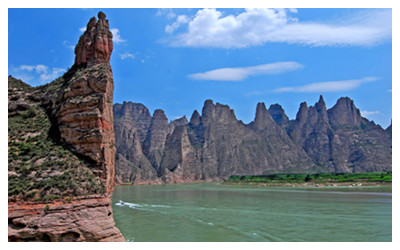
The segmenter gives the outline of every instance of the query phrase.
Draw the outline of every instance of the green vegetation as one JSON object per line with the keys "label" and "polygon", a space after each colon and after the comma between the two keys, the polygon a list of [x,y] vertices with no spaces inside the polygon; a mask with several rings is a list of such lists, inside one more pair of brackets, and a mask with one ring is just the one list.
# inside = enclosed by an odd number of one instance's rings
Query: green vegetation
{"label": "green vegetation", "polygon": [[31,86],[18,79],[14,78],[10,75],[8,78],[8,82],[9,88],[15,88],[20,89],[24,91],[32,91],[34,88]]}
{"label": "green vegetation", "polygon": [[8,194],[9,200],[18,200],[49,201],[59,199],[70,201],[71,197],[105,193],[105,188],[100,178],[94,174],[89,163],[81,159],[69,150],[67,146],[62,143],[57,138],[56,132],[52,131],[52,123],[45,109],[39,101],[35,101],[33,97],[38,95],[44,92],[51,95],[53,94],[44,90],[57,91],[63,83],[62,77],[47,85],[41,86],[40,92],[37,88],[33,88],[19,80],[9,77],[9,95],[13,98],[17,99],[24,98],[24,102],[30,107],[23,111],[18,111],[15,115],[8,117]]}
{"label": "green vegetation", "polygon": [[337,173],[303,174],[274,174],[270,175],[248,176],[231,176],[225,183],[267,183],[271,184],[288,183],[305,183],[307,182],[324,184],[322,183],[333,183],[356,182],[371,182],[392,183],[392,172],[370,172],[368,173]]}

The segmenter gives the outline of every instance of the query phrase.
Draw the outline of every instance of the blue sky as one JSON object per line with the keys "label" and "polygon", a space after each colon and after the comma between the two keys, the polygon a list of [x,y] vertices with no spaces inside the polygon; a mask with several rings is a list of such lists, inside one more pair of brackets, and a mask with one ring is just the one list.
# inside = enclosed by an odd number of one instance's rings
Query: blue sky
{"label": "blue sky", "polygon": [[385,128],[391,123],[392,114],[392,9],[155,9],[143,9],[8,9],[8,73],[34,86],[48,83],[65,72],[74,62],[73,50],[89,19],[101,10],[105,12],[114,36],[114,49],[111,59],[114,77],[114,103],[129,101],[143,103],[152,112],[158,108],[163,109],[170,120],[186,115],[188,120],[195,109],[201,111],[204,101],[208,99],[228,105],[235,110],[236,117],[247,123],[254,119],[257,102],[264,102],[268,106],[275,103],[281,104],[290,118],[294,119],[301,102],[306,101],[308,105],[314,105],[322,93],[329,109],[333,106],[338,98],[345,96],[351,97],[364,116]]}

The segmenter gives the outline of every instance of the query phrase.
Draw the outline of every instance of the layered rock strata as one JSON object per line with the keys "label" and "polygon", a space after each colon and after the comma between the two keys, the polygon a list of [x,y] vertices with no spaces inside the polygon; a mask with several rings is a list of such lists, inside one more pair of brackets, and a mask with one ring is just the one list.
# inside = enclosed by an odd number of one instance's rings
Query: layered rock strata
{"label": "layered rock strata", "polygon": [[[20,184],[12,179],[16,187],[11,192],[15,195],[9,201],[8,229],[9,241],[124,241],[124,237],[116,227],[112,216],[111,197],[115,182],[115,138],[113,126],[113,79],[110,58],[113,49],[112,36],[104,13],[99,12],[97,20],[94,16],[89,22],[75,49],[75,63],[68,72],[50,84],[38,87],[28,99],[33,100],[37,111],[33,110],[32,120],[39,120],[38,114],[42,108],[47,116],[39,119],[50,120],[50,128],[46,131],[40,131],[42,141],[35,141],[36,136],[26,141],[26,146],[35,145],[35,156],[50,145],[60,150],[58,154],[42,154],[52,159],[42,158],[33,163],[30,168],[22,171],[19,165],[25,163],[18,159],[12,166],[12,176],[18,176],[26,187],[33,190],[28,192],[18,189]],[[19,108],[19,103],[9,105],[12,116]],[[47,164],[54,161],[55,166],[49,168]],[[11,145],[19,146],[18,139]],[[44,171],[32,171],[33,167]],[[28,148],[28,155],[33,151]],[[35,181],[40,183],[44,185],[36,185]]]}
{"label": "layered rock strata", "polygon": [[102,241],[113,242],[124,241],[124,239],[116,227],[112,215],[111,201],[109,197],[92,197],[94,198],[79,199],[71,202],[65,203],[57,201],[47,204],[32,202],[23,202],[9,203],[8,214],[8,235],[9,241],[38,241],[42,242],[51,241],[63,242]]}
{"label": "layered rock strata", "polygon": [[57,118],[61,139],[75,152],[90,159],[93,163],[93,171],[105,182],[106,192],[112,193],[115,182],[115,137],[113,127],[113,80],[111,67],[107,62],[102,64],[94,65],[91,68],[83,70],[69,81],[67,86],[64,91],[55,104],[57,106],[55,114]]}

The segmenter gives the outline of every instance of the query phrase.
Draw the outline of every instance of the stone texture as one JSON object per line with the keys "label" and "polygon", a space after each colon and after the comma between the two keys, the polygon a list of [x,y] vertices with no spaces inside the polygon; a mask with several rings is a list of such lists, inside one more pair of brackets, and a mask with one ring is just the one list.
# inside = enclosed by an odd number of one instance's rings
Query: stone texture
{"label": "stone texture", "polygon": [[271,116],[278,125],[285,129],[289,124],[289,119],[285,113],[285,112],[281,105],[277,104],[273,104],[272,106],[271,104],[268,110]]}
{"label": "stone texture", "polygon": [[169,131],[168,124],[168,120],[164,113],[164,110],[158,109],[154,111],[153,115],[147,135],[147,136],[143,144],[143,151],[155,169],[156,169],[159,174],[161,170],[160,165],[163,155],[164,147],[167,136]]}
{"label": "stone texture", "polygon": [[338,99],[336,104],[330,109],[328,113],[330,122],[332,127],[338,127],[342,126],[353,127],[359,127],[362,119],[360,111],[355,107],[354,103],[350,98],[346,97],[343,97]]}
{"label": "stone texture", "polygon": [[[36,88],[34,94],[30,98],[38,102],[40,107],[46,109],[46,113],[51,123],[50,129],[47,133],[54,143],[70,151],[79,159],[77,164],[72,166],[78,169],[87,167],[87,176],[95,175],[104,188],[101,194],[93,195],[76,195],[45,202],[41,200],[34,202],[30,200],[10,200],[8,206],[9,215],[8,232],[9,241],[124,241],[124,237],[116,227],[112,216],[111,197],[115,182],[115,157],[116,153],[113,123],[113,90],[114,86],[111,66],[109,62],[113,47],[112,42],[112,36],[104,13],[98,12],[99,21],[94,17],[89,21],[86,32],[80,38],[75,50],[75,63],[68,72],[52,83]],[[42,174],[42,178],[62,175],[65,168],[60,167],[54,171],[50,171],[47,177]],[[19,110],[18,103],[11,103],[11,115]],[[85,185],[90,182],[82,180],[69,185]],[[21,175],[20,178],[27,178],[31,180],[35,175]],[[44,159],[40,159],[34,163],[38,165],[44,164]],[[56,182],[54,190],[58,188]]]}
{"label": "stone texture", "polygon": [[[386,131],[361,116],[353,101],[348,98],[340,98],[335,106],[328,110],[322,95],[314,106],[308,107],[307,103],[301,104],[295,120],[289,120],[280,104],[271,105],[268,111],[264,103],[257,103],[255,118],[249,125],[237,120],[233,110],[229,106],[218,103],[214,104],[212,100],[205,100],[201,116],[198,111],[194,111],[188,124],[185,117],[169,123],[163,112],[159,111],[155,112],[152,121],[153,125],[149,127],[147,138],[141,145],[149,151],[157,152],[158,161],[151,160],[153,168],[157,170],[160,180],[165,183],[179,183],[195,181],[207,181],[227,178],[232,175],[256,175],[276,173],[342,172],[391,171],[391,137],[389,127]],[[133,169],[137,164],[133,162],[129,168]],[[144,181],[142,174],[140,178],[139,183]],[[154,147],[151,151],[150,144]],[[147,152],[146,159],[150,156]]]}
{"label": "stone texture", "polygon": [[111,66],[107,63],[92,66],[92,68],[83,70],[83,72],[70,80],[62,95],[57,99],[55,112],[61,137],[73,151],[90,159],[94,162],[94,170],[105,182],[106,189],[108,193],[112,193],[115,182],[115,137],[113,127],[113,89],[114,87]]}
{"label": "stone texture", "polygon": [[288,133],[294,143],[302,147],[305,151],[317,165],[322,166],[327,169],[327,172],[334,171],[333,167],[330,161],[331,158],[330,143],[333,137],[332,130],[329,123],[328,116],[325,103],[321,95],[319,101],[313,106],[307,107],[306,103],[302,103],[296,117],[296,121],[288,128]]}
{"label": "stone texture", "polygon": [[176,126],[172,134],[168,136],[165,146],[164,157],[162,158],[161,167],[162,178],[164,182],[169,183],[183,183],[201,179],[200,163],[196,155],[196,151],[192,145],[191,145],[186,125]]}
{"label": "stone texture", "polygon": [[386,129],[386,130],[389,134],[391,139],[392,137],[392,121],[391,123]]}
{"label": "stone texture", "polygon": [[80,38],[78,43],[75,48],[75,64],[78,65],[86,64],[89,67],[96,64],[105,62],[109,64],[111,55],[113,48],[112,34],[109,28],[109,22],[105,19],[106,15],[102,12],[99,12],[98,15],[99,21],[94,17],[91,18],[87,25],[86,30]]}
{"label": "stone texture", "polygon": [[77,242],[82,241],[124,241],[124,238],[116,227],[112,216],[111,201],[108,197],[104,198],[98,197],[74,201],[69,203],[58,202],[48,203],[33,203],[21,202],[8,204],[8,233],[9,241],[69,241],[73,241]]}
{"label": "stone texture", "polygon": [[[234,175],[248,175],[274,173],[280,171],[305,171],[313,168],[313,163],[304,151],[293,143],[283,129],[276,124],[262,102],[257,106],[256,117],[255,121],[249,125],[237,120],[233,110],[229,106],[218,103],[214,104],[212,100],[206,100],[201,115],[195,110],[188,124],[185,117],[171,122],[167,126],[167,119],[164,114],[159,111],[155,112],[152,120],[153,126],[149,127],[148,136],[142,147],[149,147],[149,138],[154,137],[156,147],[151,150],[146,149],[150,152],[158,152],[161,160],[159,164],[149,160],[157,171],[162,181],[166,183],[181,183],[195,181],[205,181],[216,180]],[[130,169],[134,169],[134,163]],[[166,128],[170,128],[169,133]]]}
{"label": "stone texture", "polygon": [[338,99],[337,103],[330,109],[326,110],[325,102],[321,96],[319,101],[313,106],[307,107],[307,103],[302,103],[297,114],[296,119],[287,129],[289,135],[296,145],[301,146],[319,167],[319,171],[328,172],[370,172],[391,171],[392,166],[391,161],[391,139],[389,134],[385,132],[382,128],[362,117],[359,110],[355,106],[353,101],[348,97]]}
{"label": "stone texture", "polygon": [[118,153],[116,157],[116,164],[119,166],[116,170],[116,181],[119,183],[139,183],[144,184],[157,183],[161,183],[161,181],[158,177],[157,172],[143,152],[142,145],[146,138],[147,134],[152,118],[147,108],[141,104],[129,102],[125,102],[122,104],[114,104],[114,126],[117,149]]}

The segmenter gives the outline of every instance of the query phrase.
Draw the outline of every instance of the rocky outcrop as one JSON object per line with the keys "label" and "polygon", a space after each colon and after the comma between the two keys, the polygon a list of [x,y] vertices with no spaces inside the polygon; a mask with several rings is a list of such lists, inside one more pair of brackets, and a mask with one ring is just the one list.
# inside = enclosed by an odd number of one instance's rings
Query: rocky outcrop
{"label": "rocky outcrop", "polygon": [[277,104],[273,104],[272,106],[271,104],[268,110],[271,116],[276,123],[280,126],[285,129],[289,124],[289,119],[286,114],[284,110],[281,105]]}
{"label": "rocky outcrop", "polygon": [[124,239],[115,225],[112,215],[111,200],[107,197],[90,198],[78,200],[67,203],[59,202],[54,202],[50,204],[22,202],[9,204],[8,213],[8,235],[9,241],[54,241],[62,242],[101,241],[113,242],[124,241]]}
{"label": "rocky outcrop", "polygon": [[296,117],[296,119],[287,129],[289,135],[296,144],[302,147],[320,168],[320,171],[343,173],[344,172],[370,172],[391,171],[392,166],[391,161],[391,138],[382,128],[362,117],[359,110],[355,106],[353,101],[347,97],[338,99],[336,104],[328,111],[321,95],[319,102],[313,106],[307,107],[306,103],[302,103]]}
{"label": "rocky outcrop", "polygon": [[302,103],[295,120],[288,129],[288,133],[294,143],[302,147],[305,151],[319,166],[323,166],[328,169],[327,172],[333,171],[330,161],[331,157],[331,152],[330,143],[333,138],[332,130],[329,124],[328,116],[326,106],[323,98],[321,95],[319,101],[313,106],[307,107],[307,103]]}
{"label": "rocky outcrop", "polygon": [[[9,196],[9,241],[123,241],[124,238],[116,227],[112,217],[111,198],[115,183],[115,138],[113,126],[113,75],[109,62],[112,50],[112,36],[104,13],[98,12],[99,21],[94,16],[90,21],[85,32],[81,37],[75,50],[76,57],[75,63],[68,72],[51,83],[36,88],[26,95],[32,106],[29,114],[23,115],[32,120],[26,121],[26,127],[33,131],[28,137],[19,133],[20,129],[9,132],[14,150],[19,155],[22,148],[28,157],[23,158],[13,157],[13,161],[9,164],[9,181],[12,185],[12,197]],[[20,169],[23,164],[33,166],[28,169]],[[17,116],[12,118],[16,122],[21,118]],[[12,107],[11,116],[15,112]],[[33,156],[35,160],[28,158]]]}
{"label": "rocky outcrop", "polygon": [[109,22],[105,19],[106,15],[102,12],[98,12],[98,20],[94,17],[92,17],[87,25],[86,30],[80,38],[78,43],[75,48],[75,65],[87,65],[88,68],[96,64],[103,63],[109,63],[110,61],[111,54],[113,50],[113,43],[112,39],[113,37],[111,32],[109,29]]}
{"label": "rocky outcrop", "polygon": [[392,137],[392,121],[391,124],[387,127],[385,131],[387,131],[389,134],[391,139]]}
{"label": "rocky outcrop", "polygon": [[114,122],[115,136],[117,148],[116,165],[120,166],[116,170],[116,181],[119,183],[130,183],[132,182],[144,184],[161,183],[161,181],[158,177],[157,172],[143,152],[142,144],[143,144],[147,136],[147,132],[150,126],[152,118],[147,108],[141,104],[129,102],[121,104],[114,104]]}
{"label": "rocky outcrop", "polygon": [[93,66],[89,69],[82,70],[81,74],[75,76],[66,84],[68,84],[64,91],[55,104],[57,106],[55,114],[57,120],[61,138],[75,152],[88,158],[93,161],[94,168],[94,172],[104,180],[107,192],[111,193],[115,184],[115,137],[113,127],[113,79],[111,67],[108,63],[104,63]]}
{"label": "rocky outcrop", "polygon": [[362,119],[360,111],[355,107],[354,103],[350,98],[346,97],[343,97],[338,99],[336,104],[330,109],[328,113],[331,126],[335,128],[338,127],[359,127],[362,121]]}
{"label": "rocky outcrop", "polygon": [[[188,124],[185,117],[169,123],[162,110],[155,112],[147,132],[146,140],[135,145],[138,151],[146,150],[145,157],[150,164],[146,164],[146,171],[150,172],[152,168],[157,170],[158,176],[157,182],[170,183],[177,183],[223,179],[233,175],[259,175],[275,173],[347,172],[391,171],[391,139],[389,129],[386,131],[361,116],[353,101],[348,98],[340,98],[334,107],[327,109],[324,99],[321,95],[319,101],[310,107],[305,103],[301,104],[295,120],[289,120],[280,104],[271,105],[268,111],[264,103],[257,103],[255,118],[251,123],[247,124],[237,120],[234,112],[229,106],[218,103],[214,104],[212,100],[206,100],[201,113],[194,111]],[[138,164],[126,159],[122,168],[126,171],[131,173],[130,179],[132,183],[145,183],[146,179],[140,174],[135,175]],[[132,130],[137,130],[135,123],[131,123]],[[157,152],[157,162],[151,152]],[[128,168],[126,162],[131,162]],[[119,125],[115,124],[116,131]],[[121,137],[121,142],[126,139]],[[154,183],[155,178],[151,177]],[[152,150],[149,145],[153,145]]]}
{"label": "rocky outcrop", "polygon": [[158,109],[154,111],[154,112],[146,138],[143,144],[143,151],[151,163],[156,169],[159,174],[160,172],[160,165],[162,158],[166,139],[169,131],[168,124],[168,120],[165,115],[163,110]]}
{"label": "rocky outcrop", "polygon": [[[201,115],[195,110],[188,124],[185,117],[171,122],[167,125],[167,120],[160,111],[155,112],[152,120],[154,125],[149,127],[147,140],[142,144],[142,148],[148,148],[149,137],[155,136],[158,147],[150,152],[157,152],[161,163],[149,160],[163,182],[168,183],[181,183],[195,181],[207,181],[216,180],[234,175],[249,175],[273,173],[281,171],[312,171],[313,163],[304,151],[293,143],[283,129],[276,124],[262,102],[257,107],[255,121],[248,125],[236,119],[234,112],[229,106],[218,103],[214,104],[212,100],[206,100]],[[168,127],[174,127],[168,131]],[[156,120],[158,125],[154,126]]]}

